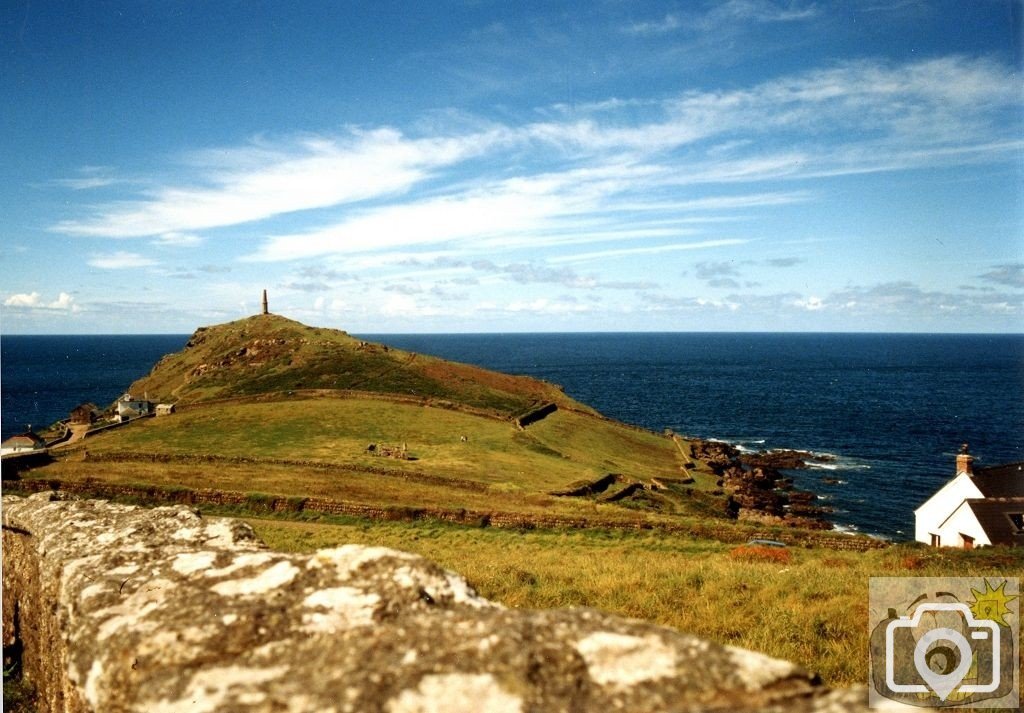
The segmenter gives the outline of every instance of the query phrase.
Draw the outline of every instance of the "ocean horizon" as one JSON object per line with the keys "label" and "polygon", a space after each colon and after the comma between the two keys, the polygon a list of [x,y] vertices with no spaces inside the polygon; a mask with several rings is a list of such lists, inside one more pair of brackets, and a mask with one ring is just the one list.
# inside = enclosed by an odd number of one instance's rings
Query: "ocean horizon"
{"label": "ocean horizon", "polygon": [[[523,332],[517,333],[355,334],[361,338],[505,372],[529,375],[562,385],[568,394],[615,419],[657,431],[669,428],[683,435],[724,440],[746,450],[795,449],[832,455],[835,460],[792,474],[797,485],[820,495],[838,528],[896,539],[912,538],[913,509],[953,475],[953,463],[959,443],[968,442],[979,466],[1024,461],[1024,334],[944,334],[837,332]],[[71,408],[87,400],[106,407],[165,354],[182,349],[190,335],[0,335],[0,428],[4,439],[31,426],[41,428],[67,416]]]}

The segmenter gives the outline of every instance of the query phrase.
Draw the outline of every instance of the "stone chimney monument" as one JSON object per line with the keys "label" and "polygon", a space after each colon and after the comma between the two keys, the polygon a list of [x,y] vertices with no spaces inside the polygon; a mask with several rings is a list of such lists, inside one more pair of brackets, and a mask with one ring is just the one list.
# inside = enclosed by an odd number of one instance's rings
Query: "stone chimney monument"
{"label": "stone chimney monument", "polygon": [[268,307],[268,300],[267,291],[268,290],[264,289],[262,295],[262,314],[265,315],[269,314]]}
{"label": "stone chimney monument", "polygon": [[973,475],[973,468],[972,464],[974,459],[972,455],[969,454],[969,447],[967,443],[964,443],[960,448],[959,452],[956,458],[956,474],[966,473],[968,475]]}

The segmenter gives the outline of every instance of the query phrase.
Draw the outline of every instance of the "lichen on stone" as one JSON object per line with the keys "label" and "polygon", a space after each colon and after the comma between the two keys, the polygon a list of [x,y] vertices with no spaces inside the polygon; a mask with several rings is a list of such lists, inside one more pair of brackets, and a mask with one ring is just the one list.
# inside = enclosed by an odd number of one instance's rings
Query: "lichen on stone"
{"label": "lichen on stone", "polygon": [[75,713],[213,711],[361,712],[626,710],[635,712],[704,709],[796,713],[865,709],[864,691],[828,692],[808,673],[787,662],[714,644],[679,632],[586,609],[539,611],[506,609],[480,597],[462,577],[420,557],[388,548],[347,545],[304,555],[270,552],[244,523],[204,517],[184,507],[140,508],[40,494],[24,498],[3,496],[3,606],[5,647],[18,641],[24,648],[23,671],[40,691],[40,709]]}

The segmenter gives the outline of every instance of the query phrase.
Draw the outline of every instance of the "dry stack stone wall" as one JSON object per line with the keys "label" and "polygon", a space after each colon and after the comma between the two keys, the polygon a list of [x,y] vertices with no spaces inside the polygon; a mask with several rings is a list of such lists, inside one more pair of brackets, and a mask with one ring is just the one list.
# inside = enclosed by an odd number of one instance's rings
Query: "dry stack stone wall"
{"label": "dry stack stone wall", "polygon": [[269,551],[243,522],[201,516],[182,505],[150,509],[39,492],[31,497],[3,497],[3,635],[5,651],[20,651],[24,675],[39,689],[42,711],[144,712],[319,711],[634,711],[839,711],[867,709],[865,690],[828,691],[796,665],[744,650],[720,646],[679,632],[586,610],[531,611],[507,609],[479,597],[461,577],[417,556],[385,548],[350,545],[302,556]]}

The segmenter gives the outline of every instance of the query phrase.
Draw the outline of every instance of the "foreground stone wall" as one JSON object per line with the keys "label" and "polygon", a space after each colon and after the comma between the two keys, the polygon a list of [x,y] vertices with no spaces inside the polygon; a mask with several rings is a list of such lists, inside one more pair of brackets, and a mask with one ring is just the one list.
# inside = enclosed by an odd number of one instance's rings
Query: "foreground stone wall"
{"label": "foreground stone wall", "polygon": [[268,551],[244,522],[202,517],[182,505],[149,509],[41,493],[25,498],[3,497],[3,639],[6,653],[21,651],[24,674],[40,691],[41,710],[113,712],[308,711],[566,711],[623,710],[835,711],[865,708],[865,691],[827,691],[797,666],[748,651],[720,646],[678,632],[585,610],[537,611],[509,610],[478,597],[462,578],[417,556],[384,548],[349,545],[302,556]]}

